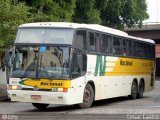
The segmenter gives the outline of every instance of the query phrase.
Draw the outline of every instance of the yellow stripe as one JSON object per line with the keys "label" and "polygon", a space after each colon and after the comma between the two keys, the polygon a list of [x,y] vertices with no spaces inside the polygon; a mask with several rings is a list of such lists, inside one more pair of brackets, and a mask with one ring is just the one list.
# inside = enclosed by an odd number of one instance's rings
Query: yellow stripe
{"label": "yellow stripe", "polygon": [[56,80],[42,79],[38,80],[28,79],[26,80],[24,80],[23,84],[28,86],[32,86],[35,87],[35,86],[39,88],[45,89],[58,88],[69,88],[71,85],[71,81],[69,80]]}
{"label": "yellow stripe", "polygon": [[[128,58],[119,58],[117,62],[115,63],[115,67],[112,67],[113,69],[113,71],[105,72],[105,76],[112,76],[127,75],[151,75],[149,74],[153,73],[154,69],[154,61],[152,60],[144,60],[140,59]],[[111,67],[108,67],[106,65],[106,69],[109,68]]]}

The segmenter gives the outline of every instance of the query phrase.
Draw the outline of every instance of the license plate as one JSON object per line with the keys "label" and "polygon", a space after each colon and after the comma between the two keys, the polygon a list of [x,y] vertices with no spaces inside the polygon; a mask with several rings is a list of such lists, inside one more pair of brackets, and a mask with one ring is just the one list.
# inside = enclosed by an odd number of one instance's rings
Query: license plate
{"label": "license plate", "polygon": [[31,95],[31,99],[37,100],[41,100],[41,96],[39,95]]}

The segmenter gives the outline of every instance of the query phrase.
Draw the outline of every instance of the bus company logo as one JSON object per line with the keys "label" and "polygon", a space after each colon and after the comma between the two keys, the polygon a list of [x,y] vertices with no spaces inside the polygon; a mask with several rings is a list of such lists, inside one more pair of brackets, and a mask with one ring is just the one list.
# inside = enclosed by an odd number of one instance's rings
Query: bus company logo
{"label": "bus company logo", "polygon": [[47,86],[56,86],[60,87],[63,86],[63,83],[59,83],[49,82],[51,83],[47,82],[41,82],[40,85]]}
{"label": "bus company logo", "polygon": [[133,65],[133,61],[124,60],[120,60],[120,65],[125,66],[132,66]]}
{"label": "bus company logo", "polygon": [[99,71],[99,76],[105,76],[106,64],[106,56],[97,56],[96,63],[95,71],[95,75],[96,77]]}

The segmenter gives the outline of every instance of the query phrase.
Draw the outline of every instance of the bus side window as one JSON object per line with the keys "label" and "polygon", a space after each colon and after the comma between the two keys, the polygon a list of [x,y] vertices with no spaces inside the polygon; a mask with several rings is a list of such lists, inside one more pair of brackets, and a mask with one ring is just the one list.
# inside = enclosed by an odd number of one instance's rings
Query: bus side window
{"label": "bus side window", "polygon": [[95,52],[99,52],[100,50],[100,46],[101,34],[97,33],[96,32],[95,41],[95,45],[96,43],[95,48]]}
{"label": "bus side window", "polygon": [[113,44],[112,53],[115,55],[122,55],[121,46],[121,39],[117,37],[113,37]]}
{"label": "bus side window", "polygon": [[149,44],[149,58],[155,58],[155,46],[151,44]]}
{"label": "bus side window", "polygon": [[95,52],[96,50],[96,43],[94,35],[94,33],[89,32],[89,51],[91,52]]}
{"label": "bus side window", "polygon": [[139,51],[140,57],[145,58],[145,43],[142,43],[141,41]]}
{"label": "bus side window", "polygon": [[82,76],[86,74],[87,64],[87,56],[84,54],[74,52],[72,59],[71,75],[72,78],[76,78]]}
{"label": "bus side window", "polygon": [[135,41],[134,44],[134,56],[136,57],[140,57],[140,53],[139,52],[140,47],[139,44],[140,46],[139,42]]}
{"label": "bus side window", "polygon": [[133,56],[133,44],[131,43],[133,43],[129,38],[127,46],[127,56],[131,56],[129,57]]}
{"label": "bus side window", "polygon": [[126,56],[127,54],[127,41],[128,40],[124,39],[123,40],[122,48],[123,56]]}
{"label": "bus side window", "polygon": [[109,54],[109,45],[111,38],[110,36],[106,35],[102,35],[101,38],[101,45],[100,50],[101,48],[101,53],[105,53]]}
{"label": "bus side window", "polygon": [[84,50],[86,50],[87,46],[86,39],[86,31],[84,30],[78,30],[76,33],[75,45],[83,49]]}

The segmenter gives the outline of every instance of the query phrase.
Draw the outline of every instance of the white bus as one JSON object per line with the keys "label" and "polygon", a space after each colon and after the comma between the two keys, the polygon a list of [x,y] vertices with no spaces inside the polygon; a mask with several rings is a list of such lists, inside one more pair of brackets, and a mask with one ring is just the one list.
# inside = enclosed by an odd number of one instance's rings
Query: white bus
{"label": "white bus", "polygon": [[61,104],[65,105],[78,104],[80,108],[86,108],[91,107],[93,101],[121,96],[128,96],[132,99],[141,98],[144,91],[151,91],[154,87],[155,57],[155,44],[152,40],[133,37],[130,36],[126,33],[121,31],[95,24],[84,24],[56,22],[50,22],[48,23],[32,23],[24,24],[19,27],[13,50],[11,61],[11,76],[10,76],[8,92],[12,101],[28,102],[34,104],[32,105],[39,109],[45,109],[50,104]]}

